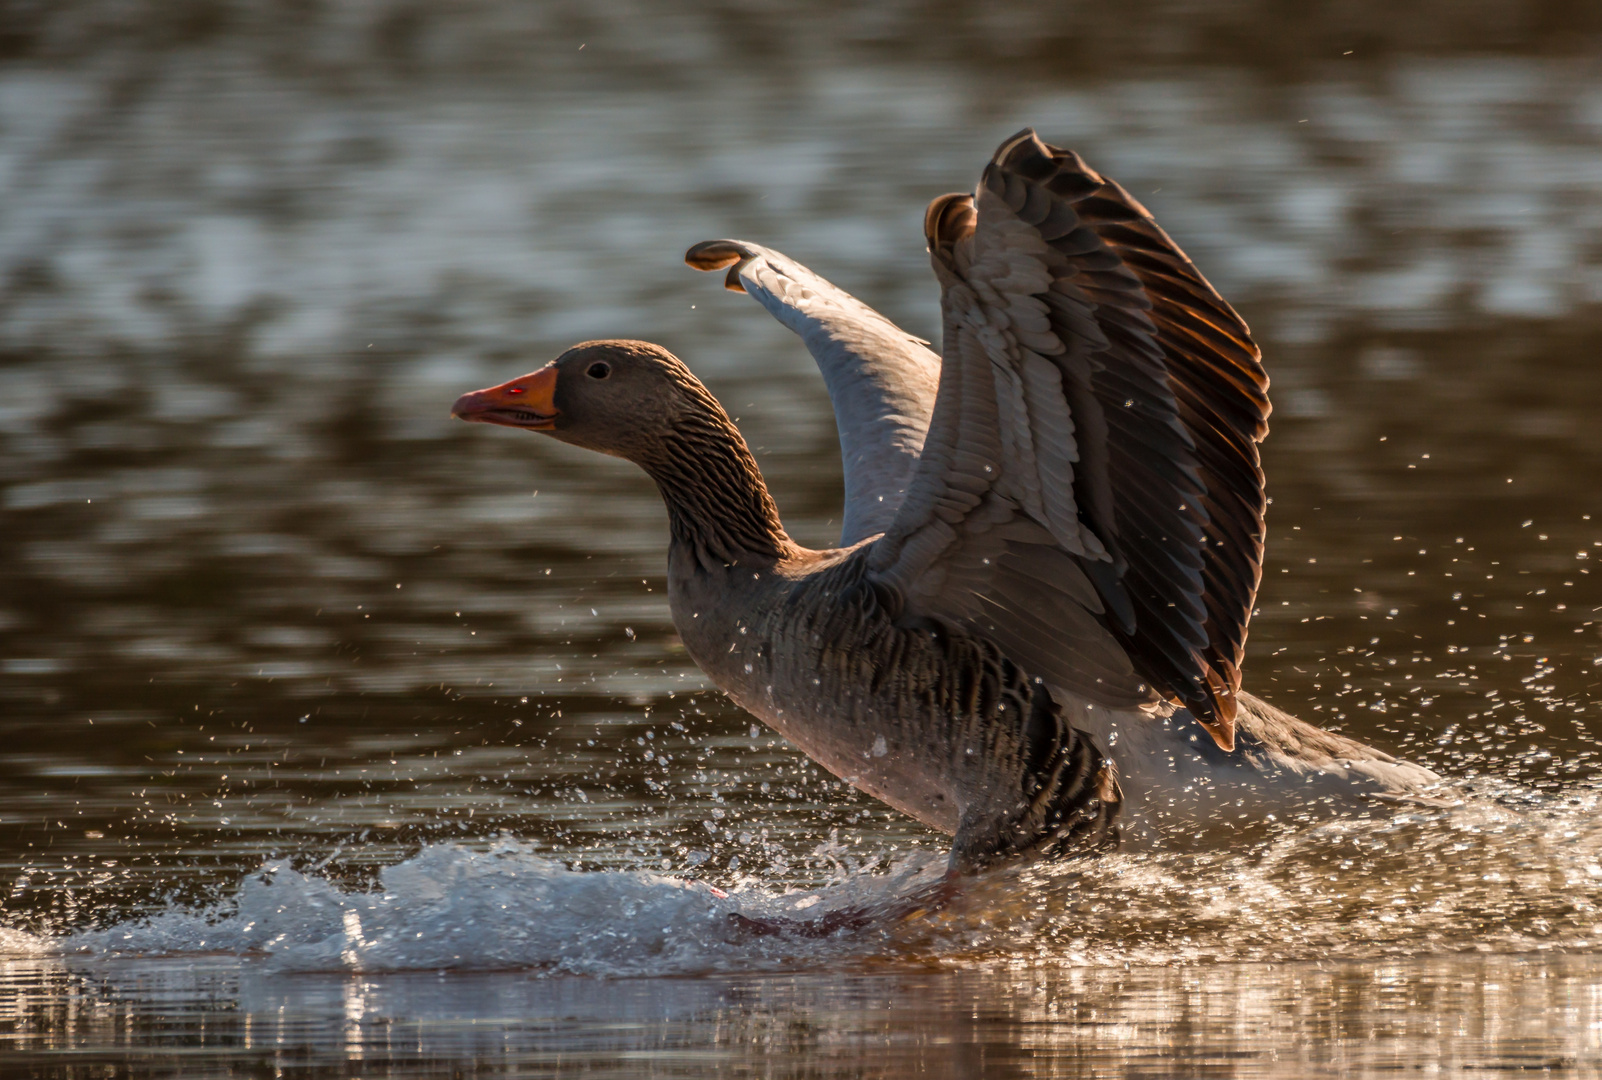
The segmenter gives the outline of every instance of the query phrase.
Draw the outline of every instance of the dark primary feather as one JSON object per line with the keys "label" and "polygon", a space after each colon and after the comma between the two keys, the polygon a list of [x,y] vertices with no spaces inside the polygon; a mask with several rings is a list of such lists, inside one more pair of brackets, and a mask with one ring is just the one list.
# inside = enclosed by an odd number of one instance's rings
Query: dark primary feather
{"label": "dark primary feather", "polygon": [[[1083,530],[1080,539],[1054,528],[1058,541],[1082,567],[1105,602],[1097,620],[1159,694],[1181,702],[1226,746],[1230,744],[1246,629],[1261,573],[1265,500],[1257,444],[1267,432],[1267,378],[1247,327],[1138,202],[1069,152],[1049,146],[1028,130],[1002,144],[974,195],[949,195],[933,201],[925,218],[931,254],[945,289],[946,352],[940,394],[926,447],[927,473],[908,499],[875,566],[888,582],[912,590],[945,550],[972,546],[965,518],[995,498],[997,462],[966,471],[956,457],[988,410],[1001,425],[1019,406],[1008,402],[1007,378],[1044,359],[1060,372],[1059,396],[1071,419],[1071,508]],[[998,374],[998,389],[989,399],[972,371],[959,377],[956,369],[983,351]],[[1015,609],[1036,603],[992,576],[970,586]],[[1024,406],[1031,419],[1054,408],[1039,381],[1022,377]],[[1042,458],[1039,447],[1009,448],[1012,465]]]}

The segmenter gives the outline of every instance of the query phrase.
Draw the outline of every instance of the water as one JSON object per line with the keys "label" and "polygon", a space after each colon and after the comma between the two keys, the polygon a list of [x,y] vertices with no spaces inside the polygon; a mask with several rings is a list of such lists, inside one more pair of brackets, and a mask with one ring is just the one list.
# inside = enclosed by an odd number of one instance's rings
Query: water
{"label": "water", "polygon": [[[1193,12],[1042,14],[1031,5],[803,14],[666,5],[277,8],[264,2],[191,9],[82,2],[19,12],[0,42],[0,704],[0,1050],[23,1075],[363,1074],[1341,1076],[1527,1068],[1590,1075],[1602,1067],[1602,836],[1596,830],[1602,431],[1602,84],[1595,13],[1483,3],[1414,24],[1387,10],[1291,18],[1252,2]],[[1246,665],[1247,686],[1280,706],[1449,773],[1463,806],[1249,829],[1226,850],[1121,852],[1097,863],[1005,870],[938,910],[906,911],[940,871],[945,840],[833,782],[710,690],[674,637],[663,596],[664,513],[650,484],[626,465],[445,416],[456,394],[530,370],[581,337],[649,336],[683,355],[740,418],[796,537],[823,546],[838,532],[839,474],[830,412],[809,358],[763,311],[677,261],[692,242],[735,235],[784,249],[928,337],[939,319],[918,229],[929,197],[969,185],[994,145],[1025,123],[1078,150],[1144,200],[1259,333],[1274,383],[1269,557]],[[753,934],[728,916],[806,919],[835,911],[876,915],[869,925],[821,937]]]}
{"label": "water", "polygon": [[[31,1029],[83,1044],[154,1038],[177,1050],[129,1055],[128,1071],[140,1075],[282,1069],[285,1075],[563,1075],[693,1077],[719,1072],[777,1076],[1285,1076],[1336,1077],[1422,1071],[1427,1075],[1495,1075],[1524,1070],[1561,1075],[1583,1072],[1595,1056],[1594,972],[1572,956],[1520,961],[1504,957],[1472,957],[1453,961],[1422,959],[1369,968],[1336,960],[1315,965],[1105,969],[1061,968],[635,980],[537,979],[506,972],[468,977],[447,972],[328,981],[267,974],[246,965],[210,959],[99,964],[91,971],[60,971],[20,961],[7,964],[8,981],[31,1011]],[[10,1059],[17,1069],[49,1069],[67,1055],[45,1051],[48,1036]]]}

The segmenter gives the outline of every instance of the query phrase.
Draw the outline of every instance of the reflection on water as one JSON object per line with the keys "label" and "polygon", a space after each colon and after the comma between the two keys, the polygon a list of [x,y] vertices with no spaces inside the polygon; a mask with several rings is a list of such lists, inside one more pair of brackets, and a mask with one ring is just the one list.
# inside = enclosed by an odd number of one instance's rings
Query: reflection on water
{"label": "reflection on water", "polygon": [[[1475,957],[1372,964],[1345,962],[1193,968],[1064,968],[1053,964],[949,971],[602,981],[493,974],[428,973],[378,978],[279,976],[236,961],[103,963],[81,968],[25,959],[0,963],[0,977],[16,994],[0,1011],[11,1027],[9,1059],[17,1068],[58,1069],[64,1047],[177,1042],[185,1075],[278,1068],[294,1076],[432,1076],[457,1068],[480,1074],[643,1076],[903,1077],[1354,1077],[1425,1071],[1427,1075],[1592,1074],[1602,1055],[1594,957]],[[129,1075],[171,1075],[175,1062],[141,1055],[128,1060]]]}
{"label": "reflection on water", "polygon": [[[76,1048],[135,1055],[181,1037],[216,1071],[283,1053],[335,1076],[346,1053],[403,1073],[485,1053],[555,1072],[554,1054],[625,1074],[649,1053],[662,1075],[745,1067],[783,1046],[801,1073],[1074,1071],[1344,1076],[1439,1061],[1441,1070],[1594,1064],[1598,859],[1593,726],[1602,671],[1601,507],[1602,75],[1585,47],[1596,12],[1477,2],[1409,20],[1376,7],[1351,28],[1246,2],[1186,12],[1146,5],[1140,35],[1111,10],[1058,16],[1028,4],[796,13],[479,4],[444,12],[395,1],[285,13],[266,0],[194,9],[78,1],[24,11],[0,35],[0,619],[0,952],[113,945],[118,933],[145,949],[198,947],[176,925],[234,927],[252,960],[16,959],[0,973],[0,1046],[41,1056]],[[937,863],[942,840],[833,782],[706,688],[672,631],[663,597],[663,513],[649,484],[626,465],[447,420],[455,394],[529,370],[577,338],[630,334],[666,342],[709,379],[754,443],[793,534],[821,546],[838,533],[839,475],[831,416],[811,361],[763,312],[677,262],[691,242],[734,234],[784,249],[927,336],[939,323],[918,227],[928,198],[969,184],[995,143],[1026,123],[1077,149],[1144,200],[1260,333],[1274,382],[1269,555],[1246,684],[1283,707],[1471,781],[1465,810],[1253,836],[1228,853],[1136,855],[998,880],[941,915],[809,949],[693,934],[684,962],[628,970],[725,974],[606,985],[550,977],[369,974],[439,962],[433,954],[376,951],[375,912],[396,895],[389,930],[505,946],[528,922],[582,914],[595,932],[444,964],[576,970],[641,929],[621,910],[644,873],[671,899],[762,906],[895,896],[894,872]],[[247,875],[267,864],[297,902],[272,908],[362,978],[300,975],[249,923]],[[512,861],[533,907],[483,908],[482,860]],[[603,908],[562,907],[571,869]],[[421,864],[467,874],[432,894]]]}

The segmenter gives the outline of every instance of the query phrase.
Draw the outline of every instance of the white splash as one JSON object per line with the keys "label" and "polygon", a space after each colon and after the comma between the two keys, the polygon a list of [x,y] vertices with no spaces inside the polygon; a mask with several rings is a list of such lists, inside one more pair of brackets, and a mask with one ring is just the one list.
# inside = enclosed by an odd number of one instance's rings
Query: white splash
{"label": "white splash", "polygon": [[535,969],[600,976],[662,975],[770,967],[875,950],[885,935],[861,930],[817,937],[754,934],[740,919],[812,918],[829,912],[889,910],[897,898],[938,879],[945,862],[932,856],[912,860],[890,875],[854,878],[821,890],[781,893],[752,887],[725,894],[705,884],[644,871],[573,871],[516,843],[481,852],[445,843],[426,847],[413,858],[382,870],[379,888],[370,892],[343,891],[330,881],[272,862],[245,881],[230,909],[165,911],[139,922],[73,934],[56,942],[60,952],[93,955],[216,953],[262,956],[282,970]]}

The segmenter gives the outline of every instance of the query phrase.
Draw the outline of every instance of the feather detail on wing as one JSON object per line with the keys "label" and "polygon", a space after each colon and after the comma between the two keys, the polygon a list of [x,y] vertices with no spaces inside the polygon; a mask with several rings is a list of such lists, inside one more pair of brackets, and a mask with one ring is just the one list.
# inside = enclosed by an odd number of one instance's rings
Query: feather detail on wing
{"label": "feather detail on wing", "polygon": [[874,578],[908,618],[948,619],[994,637],[1027,671],[1107,705],[1164,699],[1187,706],[1221,745],[1230,749],[1246,629],[1260,579],[1265,501],[1257,445],[1267,431],[1267,379],[1246,325],[1135,200],[1069,152],[1048,146],[1027,130],[1000,147],[974,195],[946,195],[929,206],[925,231],[943,295],[944,357],[938,397],[918,470],[897,519],[870,556]]}

